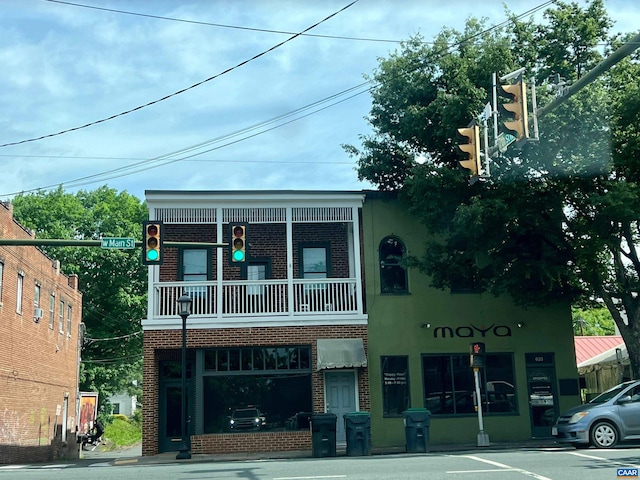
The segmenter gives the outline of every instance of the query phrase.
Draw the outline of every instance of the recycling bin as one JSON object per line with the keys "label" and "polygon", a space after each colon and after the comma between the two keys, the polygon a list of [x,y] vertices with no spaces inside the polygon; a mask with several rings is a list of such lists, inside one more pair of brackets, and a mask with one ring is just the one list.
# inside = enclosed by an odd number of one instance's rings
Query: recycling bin
{"label": "recycling bin", "polygon": [[313,457],[329,457],[336,456],[336,435],[337,415],[330,413],[317,413],[311,415],[312,447],[312,451]]}
{"label": "recycling bin", "polygon": [[371,437],[370,433],[371,427],[371,417],[369,412],[353,412],[344,415],[346,438],[346,452],[347,456],[361,456],[370,455],[371,449]]}
{"label": "recycling bin", "polygon": [[429,432],[431,412],[423,408],[411,408],[403,412],[406,442],[406,449],[407,453],[420,453],[429,451]]}

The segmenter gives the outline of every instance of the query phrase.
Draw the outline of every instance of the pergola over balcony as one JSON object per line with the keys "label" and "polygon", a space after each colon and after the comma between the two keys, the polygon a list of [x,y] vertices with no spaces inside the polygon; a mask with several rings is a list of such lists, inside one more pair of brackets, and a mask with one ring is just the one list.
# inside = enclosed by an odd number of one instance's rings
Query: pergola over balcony
{"label": "pergola over balcony", "polygon": [[[214,228],[217,238],[224,242],[226,238],[224,226],[234,222],[242,222],[249,225],[264,224],[282,224],[286,225],[286,272],[282,272],[277,278],[261,280],[232,280],[225,277],[225,265],[223,261],[223,247],[219,247],[215,259],[215,281],[160,281],[158,267],[150,267],[148,319],[143,321],[143,329],[177,329],[180,323],[175,300],[185,293],[193,299],[189,328],[221,328],[245,326],[333,324],[366,324],[367,318],[364,309],[361,269],[361,255],[359,213],[363,199],[362,193],[343,192],[146,192],[150,218],[163,221],[165,225],[177,224],[188,225],[207,224]],[[299,278],[294,272],[295,254],[293,244],[295,224],[346,224],[345,253],[349,269],[327,278]]]}

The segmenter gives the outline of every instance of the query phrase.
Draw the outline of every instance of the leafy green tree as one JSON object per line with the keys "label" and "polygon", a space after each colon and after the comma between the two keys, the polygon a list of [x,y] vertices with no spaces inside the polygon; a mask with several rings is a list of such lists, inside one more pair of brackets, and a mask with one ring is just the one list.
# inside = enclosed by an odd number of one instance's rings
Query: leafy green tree
{"label": "leafy green tree", "polygon": [[[146,270],[141,264],[139,250],[106,250],[94,247],[41,247],[51,257],[60,261],[63,273],[78,275],[80,290],[83,294],[83,322],[85,326],[80,389],[86,391],[99,391],[101,410],[110,409],[106,401],[110,395],[125,391],[139,395],[142,375],[142,344],[141,319],[146,316],[147,281]],[[75,194],[67,193],[60,188],[55,191],[16,196],[13,200],[14,215],[23,225],[34,230],[37,238],[78,239],[98,239],[102,237],[132,237],[141,240],[141,222],[147,218],[147,209],[139,199],[125,192],[119,192],[104,186],[92,191],[80,191]]]}
{"label": "leafy green tree", "polygon": [[574,334],[583,336],[610,335],[615,335],[615,325],[612,316],[607,308],[603,307],[584,309],[577,307],[572,307],[572,314]]}
{"label": "leafy green tree", "polygon": [[543,106],[552,102],[557,91],[547,77],[556,72],[572,83],[595,67],[605,55],[621,44],[621,40],[608,35],[611,23],[601,0],[592,0],[584,9],[573,3],[556,2],[539,24],[510,15],[511,23],[501,28],[486,28],[483,21],[469,19],[463,32],[444,28],[431,45],[412,37],[386,59],[381,59],[371,79],[373,104],[368,120],[374,133],[361,137],[362,147],[345,146],[345,150],[356,159],[359,179],[369,181],[383,190],[396,192],[407,200],[411,210],[433,234],[425,243],[425,251],[413,264],[430,276],[433,286],[448,289],[464,278],[480,292],[510,295],[522,305],[540,305],[561,300],[585,307],[603,301],[617,325],[627,345],[635,375],[640,374],[640,315],[638,242],[640,238],[640,104],[638,56],[627,58],[539,120],[540,138],[491,157],[491,176],[469,186],[469,170],[460,168],[454,133],[478,115],[491,98],[493,71],[500,76],[523,67],[536,80],[538,105]]}

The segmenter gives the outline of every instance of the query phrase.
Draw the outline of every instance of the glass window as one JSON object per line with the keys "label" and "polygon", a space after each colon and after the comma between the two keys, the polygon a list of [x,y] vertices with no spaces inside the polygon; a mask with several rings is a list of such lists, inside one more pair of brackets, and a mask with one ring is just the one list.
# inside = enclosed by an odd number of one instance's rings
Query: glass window
{"label": "glass window", "polygon": [[408,360],[408,356],[381,356],[381,362],[382,384],[383,408],[383,416],[388,417],[400,417],[404,411],[410,407],[409,383]]}
{"label": "glass window", "polygon": [[55,302],[55,293],[51,293],[50,295],[49,310],[49,328],[52,329],[54,328]]}
{"label": "glass window", "polygon": [[65,305],[64,301],[60,300],[59,304],[58,323],[58,329],[60,333],[64,333],[64,309]]}
{"label": "glass window", "polygon": [[[312,411],[312,374],[310,360],[310,346],[290,346],[286,347],[252,347],[204,350],[205,373],[203,379],[204,403],[206,407],[204,415],[204,433],[213,433],[255,431],[278,431],[309,428],[309,417]],[[238,419],[250,409],[260,412],[252,416],[253,422]]]}
{"label": "glass window", "polygon": [[[183,249],[181,257],[181,272],[183,281],[206,281],[210,278],[209,273],[209,255],[207,249]],[[195,286],[193,287],[184,287],[183,293],[194,298],[198,297],[202,298],[206,297],[206,286]]]}
{"label": "glass window", "polygon": [[39,284],[35,284],[34,293],[34,307],[37,308],[39,307],[40,303],[40,294],[41,288]]}
{"label": "glass window", "polygon": [[381,294],[401,294],[408,293],[407,271],[404,262],[406,250],[404,244],[396,237],[386,237],[380,242],[379,249]]}
{"label": "glass window", "polygon": [[302,247],[302,260],[301,264],[302,274],[302,278],[327,278],[329,274],[328,267],[328,249],[325,247]]}
{"label": "glass window", "polygon": [[67,333],[69,337],[71,336],[72,324],[72,306],[68,304],[67,311]]}
{"label": "glass window", "polygon": [[16,312],[20,314],[22,314],[23,291],[24,275],[23,273],[19,272],[18,274],[17,283],[16,306]]}
{"label": "glass window", "polygon": [[0,263],[0,306],[2,303],[2,294],[3,278],[4,264],[1,260]]}
{"label": "glass window", "polygon": [[[458,354],[456,355],[423,355],[423,383],[425,399],[425,407],[430,410],[433,415],[444,414],[452,415],[465,414],[475,414],[476,397],[473,370],[469,367],[469,354]],[[480,369],[480,387],[484,413],[517,413],[514,370],[513,365],[513,354],[487,354],[485,358],[485,367]]]}

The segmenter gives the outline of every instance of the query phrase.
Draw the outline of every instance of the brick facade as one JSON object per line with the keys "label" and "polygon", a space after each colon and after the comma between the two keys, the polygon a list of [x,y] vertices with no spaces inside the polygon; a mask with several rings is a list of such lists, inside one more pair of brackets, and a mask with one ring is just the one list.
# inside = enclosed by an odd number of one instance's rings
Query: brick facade
{"label": "brick facade", "polygon": [[[194,365],[197,349],[239,347],[275,347],[295,345],[311,347],[311,383],[312,407],[314,412],[325,412],[325,394],[324,371],[317,371],[317,339],[361,338],[367,352],[367,326],[361,322],[350,324],[329,315],[324,322],[305,325],[305,318],[288,326],[279,325],[276,317],[274,326],[258,326],[238,328],[224,328],[214,325],[210,328],[187,329],[187,361]],[[160,400],[160,367],[163,362],[181,360],[182,331],[178,329],[146,329],[144,333],[144,371],[143,434],[142,455],[153,455],[159,452]],[[353,246],[349,244],[349,227],[361,228],[357,217],[353,222],[338,221],[324,222],[292,222],[291,227],[291,267],[294,280],[303,277],[300,267],[301,247],[327,247],[329,251],[327,278],[362,278],[361,268],[356,272],[349,271],[353,266]],[[191,436],[191,452],[196,453],[213,453],[303,450],[311,450],[311,431],[285,430],[247,433],[226,433],[196,434]],[[278,280],[287,279],[289,271],[287,267],[287,223],[249,222],[247,234],[250,260],[269,262],[269,279]],[[164,222],[164,241],[205,242],[228,242],[228,238],[216,238],[217,226],[213,224],[189,224]],[[244,268],[229,264],[227,248],[212,248],[209,280],[216,280],[217,265],[222,262],[223,281],[243,280]],[[159,278],[161,283],[181,281],[179,248],[164,248],[164,264],[160,268]],[[368,368],[355,368],[357,387],[358,409],[370,411]],[[193,415],[197,416],[196,399],[190,398]],[[226,236],[229,231],[229,224],[225,223],[221,229]],[[246,317],[240,317],[245,325],[252,321]],[[201,381],[193,372],[191,382]],[[223,259],[216,258],[219,251]],[[361,251],[357,263],[360,267]],[[250,208],[260,205],[246,205]],[[322,207],[321,199],[317,206]]]}
{"label": "brick facade", "polygon": [[[32,246],[0,246],[0,262],[2,269],[0,288],[0,463],[44,461],[77,455],[75,443],[75,424],[78,365],[79,329],[82,312],[82,297],[78,289],[77,277],[61,274],[59,264]],[[0,203],[0,238],[15,239],[33,239],[34,235],[15,222],[10,205]],[[39,308],[43,309],[43,317],[37,319],[34,315],[36,284],[40,291]],[[22,283],[22,307],[18,309],[18,291],[19,277]],[[60,302],[64,302],[62,332],[59,327]],[[64,425],[64,396],[68,396],[68,416]],[[66,428],[68,441],[64,446],[60,440],[62,428]],[[68,328],[68,307],[71,307],[71,329]],[[53,317],[50,316],[50,300],[53,294]],[[53,328],[49,327],[52,318]]]}
{"label": "brick facade", "polygon": [[[195,358],[194,349],[212,347],[258,346],[307,345],[312,346],[312,367],[317,366],[317,355],[316,340],[323,338],[362,338],[367,352],[367,327],[360,325],[353,326],[289,327],[229,329],[199,329],[187,330],[187,357],[191,362]],[[144,332],[144,373],[143,384],[145,389],[143,407],[143,455],[153,455],[158,453],[158,390],[159,365],[161,361],[180,359],[182,339],[181,330],[157,330]],[[239,447],[228,440],[236,438],[242,446],[238,434],[223,434],[221,439],[207,440],[207,437],[219,437],[219,434],[198,436],[199,448],[208,450],[197,453],[226,453],[236,451]],[[312,376],[313,408],[315,412],[324,412],[324,384],[322,371],[314,371]],[[369,381],[366,369],[358,369],[357,378],[360,409],[364,411],[370,411]],[[273,439],[268,435],[259,433],[254,435],[253,445],[263,445],[265,449],[252,451],[274,451],[271,445]],[[300,437],[299,432],[274,432],[283,444],[306,437]]]}

